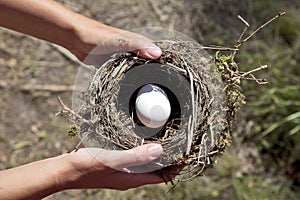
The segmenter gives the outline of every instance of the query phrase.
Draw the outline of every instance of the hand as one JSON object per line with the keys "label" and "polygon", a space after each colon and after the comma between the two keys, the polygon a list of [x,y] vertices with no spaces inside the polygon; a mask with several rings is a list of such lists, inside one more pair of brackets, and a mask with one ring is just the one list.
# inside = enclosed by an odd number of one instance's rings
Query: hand
{"label": "hand", "polygon": [[160,156],[163,151],[161,145],[155,144],[149,144],[141,146],[125,151],[112,151],[94,148],[83,148],[65,155],[60,160],[68,163],[65,171],[59,176],[58,183],[63,189],[88,188],[105,188],[123,190],[136,187],[147,184],[155,184],[164,182],[163,178],[151,172],[145,173],[131,173],[126,167],[136,166],[150,162]]}
{"label": "hand", "polygon": [[75,27],[78,38],[72,45],[67,48],[78,58],[82,61],[86,61],[85,63],[89,64],[91,61],[87,61],[87,56],[89,55],[89,60],[92,56],[94,57],[101,56],[113,53],[119,50],[124,50],[134,52],[142,57],[152,59],[156,59],[160,57],[162,53],[161,49],[157,46],[149,39],[141,35],[131,32],[122,30],[104,25],[97,22],[89,19],[88,22],[80,23]]}
{"label": "hand", "polygon": [[172,168],[167,171],[169,175],[163,178],[152,172],[144,173],[130,173],[126,167],[141,165],[150,162],[161,155],[163,150],[161,146],[157,144],[147,144],[130,150],[122,151],[115,151],[93,148],[85,148],[65,154],[56,157],[34,162],[15,168],[0,171],[0,200],[15,199],[30,199],[34,200],[43,198],[53,193],[68,189],[101,188],[124,190],[148,184],[155,184],[172,180],[179,172],[181,167]]}

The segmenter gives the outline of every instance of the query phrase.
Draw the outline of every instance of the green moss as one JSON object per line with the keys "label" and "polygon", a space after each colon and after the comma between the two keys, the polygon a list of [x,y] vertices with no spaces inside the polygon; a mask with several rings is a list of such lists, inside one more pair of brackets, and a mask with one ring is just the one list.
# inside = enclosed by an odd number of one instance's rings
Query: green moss
{"label": "green moss", "polygon": [[68,138],[72,138],[76,136],[77,134],[78,136],[78,131],[76,126],[74,125],[72,126],[71,126],[67,132],[67,136]]}

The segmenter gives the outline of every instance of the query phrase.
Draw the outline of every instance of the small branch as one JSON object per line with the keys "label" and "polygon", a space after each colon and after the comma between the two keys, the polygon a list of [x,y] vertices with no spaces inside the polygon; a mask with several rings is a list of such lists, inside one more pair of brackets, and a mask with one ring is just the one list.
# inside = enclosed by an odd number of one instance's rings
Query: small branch
{"label": "small branch", "polygon": [[257,84],[262,85],[270,83],[268,82],[264,79],[258,79],[252,74],[248,75],[252,77],[251,78],[245,77],[244,76],[243,80],[246,80],[255,81]]}
{"label": "small branch", "polygon": [[[238,76],[233,78],[232,80],[234,80],[232,81],[240,79],[249,80],[253,80],[257,82],[258,84],[263,85],[261,84],[265,84],[269,83],[267,81],[263,79],[259,79],[254,76],[253,73],[254,73],[263,69],[267,68],[267,65],[263,65],[263,66],[256,68],[247,72],[243,73]],[[246,77],[246,76],[250,76],[251,77]]]}
{"label": "small branch", "polygon": [[61,46],[57,45],[53,43],[48,43],[53,47],[61,54],[66,58],[71,61],[79,65],[83,64],[82,63],[77,57],[68,50]]}
{"label": "small branch", "polygon": [[239,37],[239,38],[235,47],[237,48],[241,45],[241,41],[244,35],[248,28],[249,27],[245,27]]}
{"label": "small branch", "polygon": [[202,49],[211,50],[226,51],[237,51],[240,49],[227,47],[222,47],[214,46],[216,47],[212,46],[208,46],[210,47],[202,47]]}
{"label": "small branch", "polygon": [[258,32],[272,22],[278,18],[286,14],[285,12],[279,12],[278,14],[269,20],[259,27],[252,33],[246,38],[241,42],[243,43],[247,41],[251,38]]}
{"label": "small branch", "polygon": [[257,68],[249,71],[245,73],[244,73],[241,75],[239,76],[242,78],[246,76],[254,73],[255,72],[259,71],[268,67],[267,65],[263,65],[263,66]]}
{"label": "small branch", "polygon": [[[33,92],[38,91],[49,92],[58,93],[67,92],[71,92],[75,89],[74,88],[73,86],[61,85],[51,85],[53,84],[38,85],[33,82],[34,83],[28,83],[17,87],[17,89],[21,91],[22,92]],[[7,81],[1,80],[0,81],[0,89],[1,89],[9,88],[14,87],[18,85],[9,85]]]}
{"label": "small branch", "polygon": [[28,83],[30,84],[21,85],[18,89],[23,92],[31,92],[38,91],[55,92],[55,93],[68,92],[73,91],[74,87],[73,86],[59,85],[53,85],[49,84],[41,85],[32,84]]}
{"label": "small branch", "polygon": [[66,112],[82,120],[84,123],[89,124],[91,123],[89,121],[85,119],[81,116],[76,113],[64,104],[60,97],[58,95],[57,97],[59,102],[63,109],[62,111],[56,114],[56,116],[62,113],[62,112]]}
{"label": "small branch", "polygon": [[[244,35],[248,29],[248,27],[250,27],[249,23],[243,18],[239,15],[237,16],[239,20],[240,19],[242,22],[243,23],[245,24],[245,27],[241,33],[236,43],[235,48],[238,49],[239,49],[239,48],[241,45],[242,44],[241,41]],[[237,54],[237,50],[233,52],[232,56],[232,60],[234,59],[236,54]]]}
{"label": "small branch", "polygon": [[90,65],[88,65],[82,62],[73,54],[68,50],[63,47],[60,46],[52,43],[48,43],[53,47],[66,58],[82,67],[83,67],[91,71],[96,71],[96,68],[94,66]]}
{"label": "small branch", "polygon": [[239,19],[245,24],[247,28],[250,27],[249,23],[243,18],[239,15],[237,15],[238,19]]}

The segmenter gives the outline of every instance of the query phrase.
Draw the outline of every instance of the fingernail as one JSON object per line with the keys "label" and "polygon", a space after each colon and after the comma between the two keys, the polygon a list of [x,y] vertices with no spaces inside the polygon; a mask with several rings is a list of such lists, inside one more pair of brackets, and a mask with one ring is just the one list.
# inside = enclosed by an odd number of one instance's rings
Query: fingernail
{"label": "fingernail", "polygon": [[155,58],[159,58],[161,56],[162,52],[160,48],[154,44],[152,44],[147,48],[147,52],[151,57]]}
{"label": "fingernail", "polygon": [[163,150],[161,146],[162,145],[153,145],[149,147],[148,150],[149,155],[154,159],[158,157],[162,154]]}

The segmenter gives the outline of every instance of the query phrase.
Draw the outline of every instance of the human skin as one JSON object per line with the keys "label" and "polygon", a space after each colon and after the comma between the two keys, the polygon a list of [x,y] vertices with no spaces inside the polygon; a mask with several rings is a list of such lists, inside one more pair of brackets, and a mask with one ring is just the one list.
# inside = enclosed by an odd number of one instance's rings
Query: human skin
{"label": "human skin", "polygon": [[[147,144],[136,148],[124,151],[113,151],[101,149],[91,149],[85,148],[55,157],[31,163],[18,167],[6,170],[0,171],[0,200],[19,199],[40,199],[49,195],[63,190],[70,189],[103,188],[122,190],[133,188],[147,184],[155,184],[165,182],[162,178],[151,172],[145,173],[131,173],[126,167],[141,165],[150,162],[159,156],[163,151],[161,146],[157,144]],[[175,168],[170,174],[176,174],[177,172]],[[170,179],[172,177],[166,177]]]}
{"label": "human skin", "polygon": [[[166,181],[153,173],[131,173],[127,168],[131,166],[136,166],[150,162],[160,156],[163,151],[161,145],[155,144],[147,144],[136,148],[124,151],[112,151],[101,149],[91,149],[85,148],[65,154],[10,169],[0,171],[0,200],[13,199],[40,199],[56,192],[68,189],[91,188],[106,188],[123,190],[136,187],[147,184],[154,184]],[[151,40],[140,35],[111,27],[105,25],[74,12],[51,0],[0,0],[0,26],[39,38],[62,46],[71,51],[79,60],[84,61],[86,57],[95,47],[99,47],[106,53],[122,48],[136,53],[143,57],[151,59],[155,59],[160,57],[162,52]],[[127,42],[120,44],[117,40],[120,37]],[[173,173],[177,174],[177,168]],[[91,151],[95,153],[91,155]]]}
{"label": "human skin", "polygon": [[[140,35],[108,26],[74,12],[51,0],[0,0],[0,26],[4,27],[55,43],[64,47],[71,51],[76,57],[83,61],[85,58],[96,46],[101,45],[103,46],[103,50],[108,49],[119,49],[120,44],[124,48],[134,51],[143,57],[153,59],[159,58],[162,52],[158,47],[151,42],[151,40]],[[118,38],[112,40],[113,36],[123,35],[121,39],[127,42],[119,43]]]}

